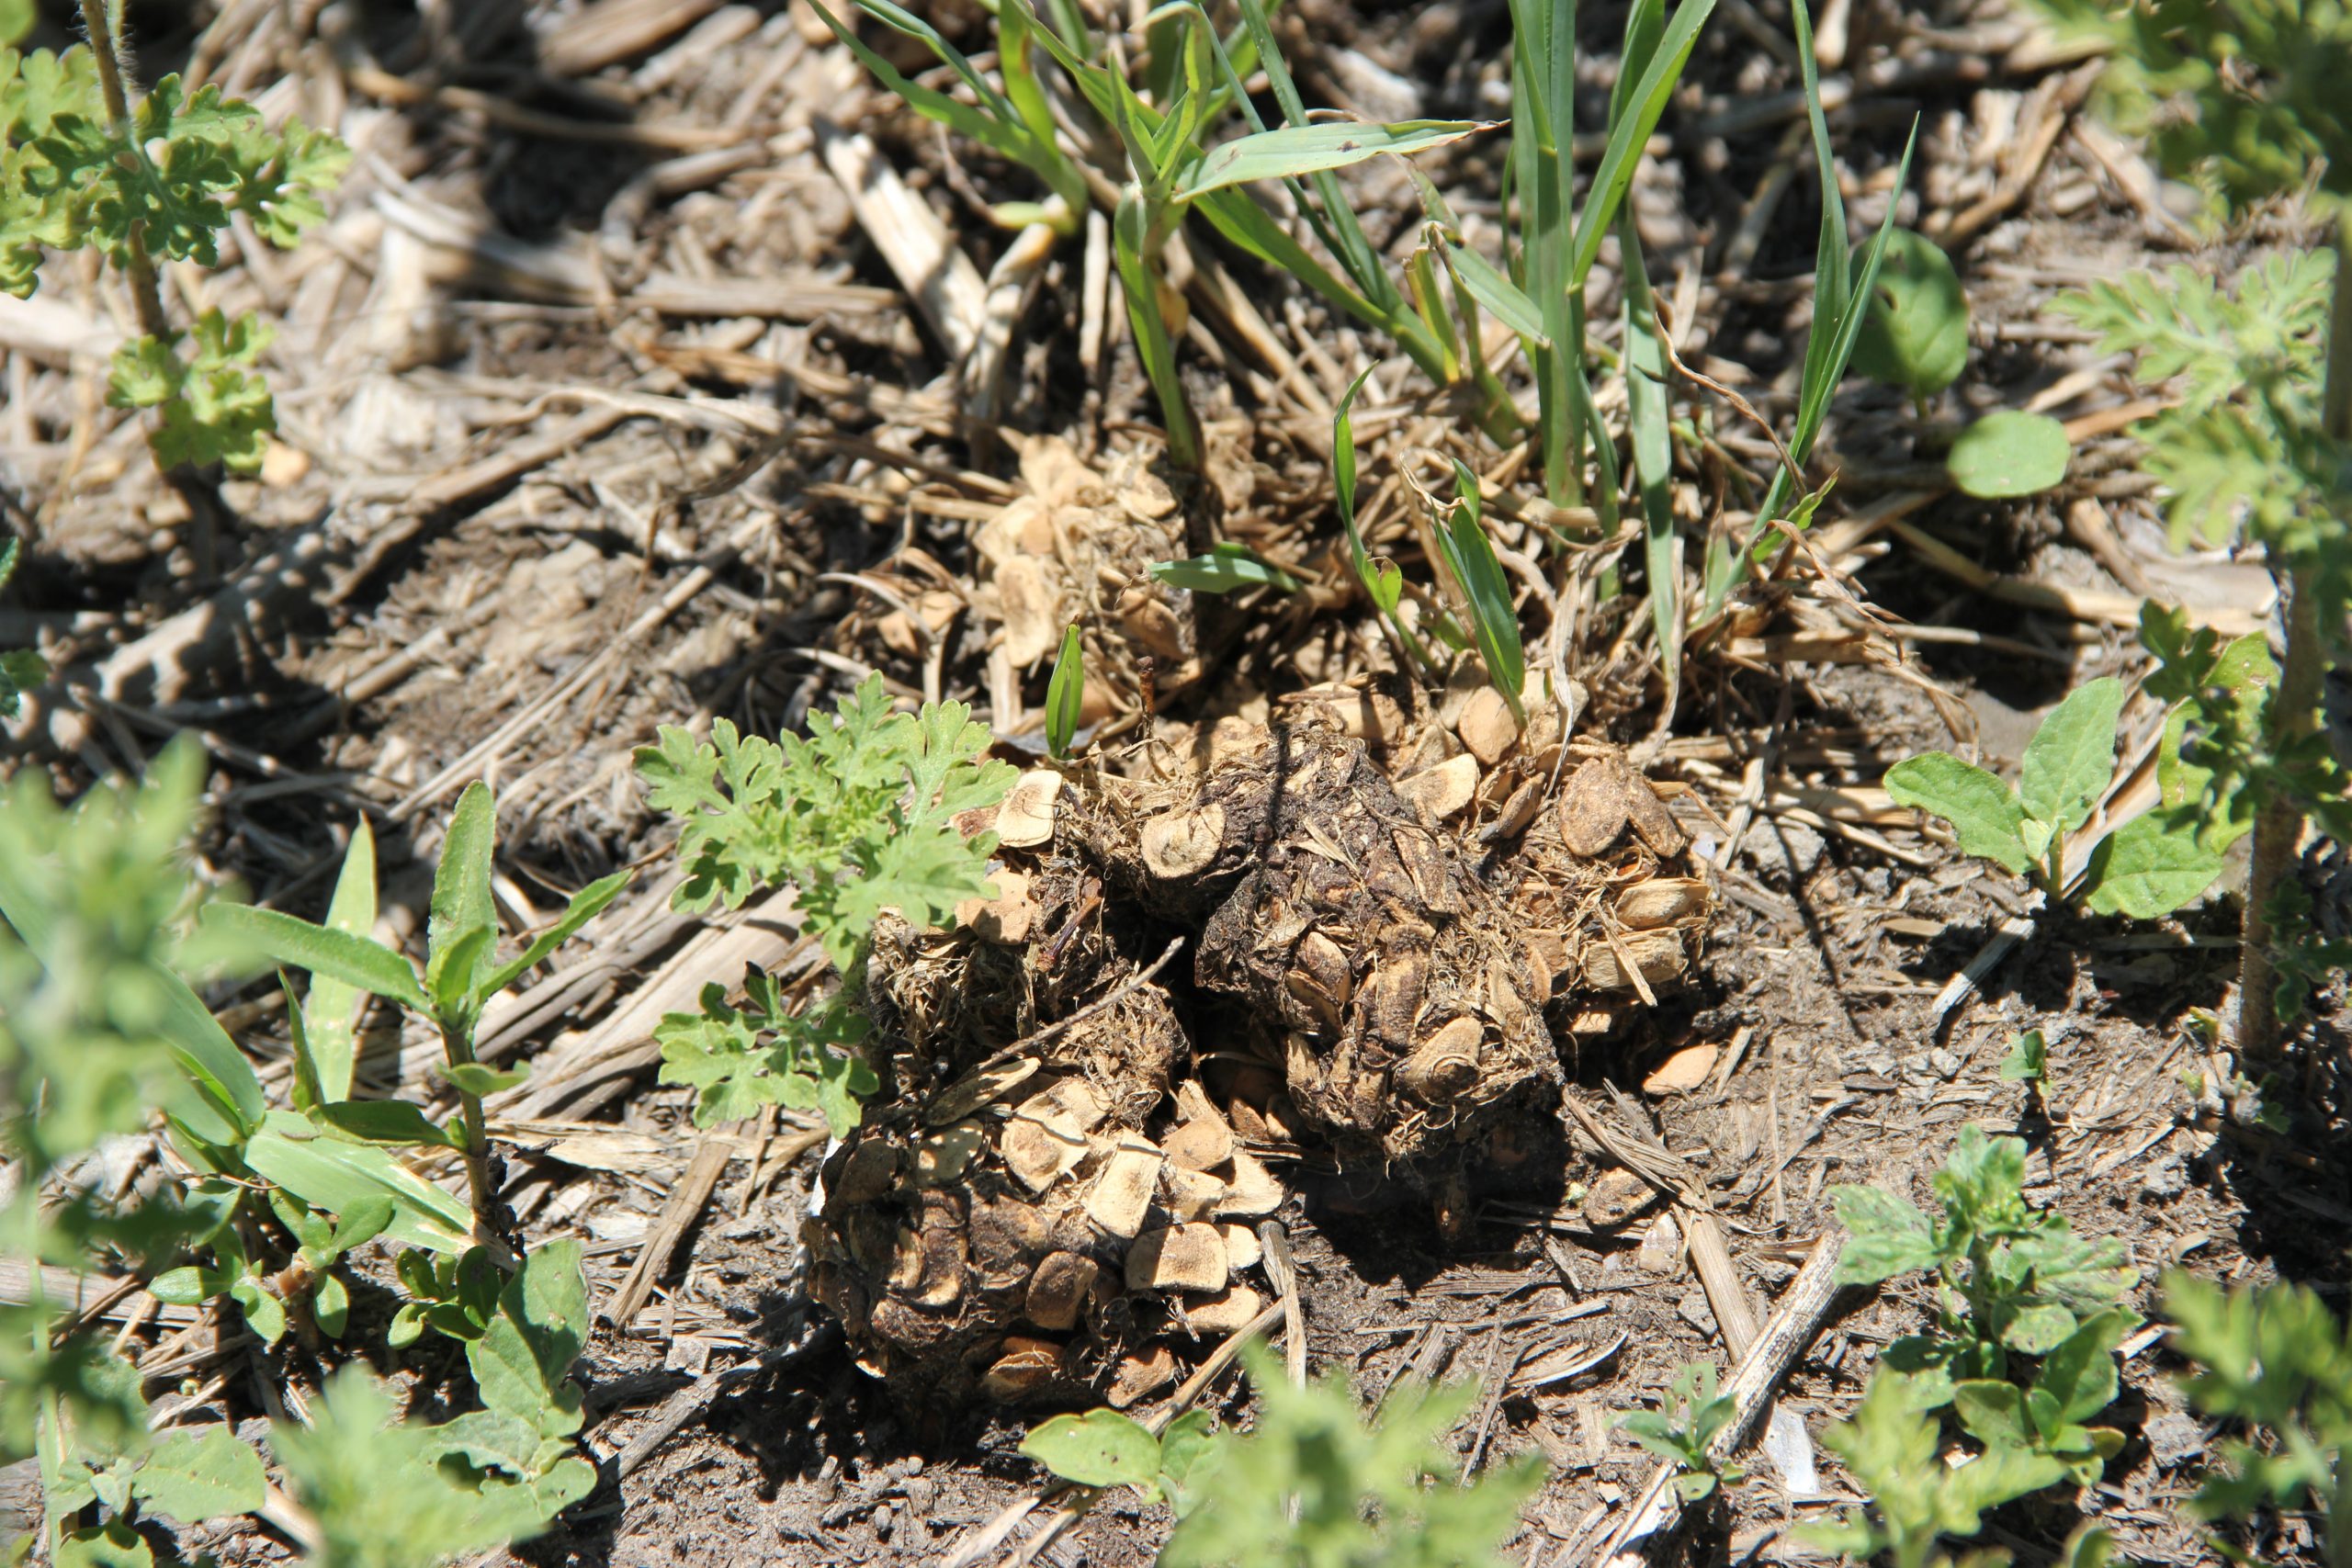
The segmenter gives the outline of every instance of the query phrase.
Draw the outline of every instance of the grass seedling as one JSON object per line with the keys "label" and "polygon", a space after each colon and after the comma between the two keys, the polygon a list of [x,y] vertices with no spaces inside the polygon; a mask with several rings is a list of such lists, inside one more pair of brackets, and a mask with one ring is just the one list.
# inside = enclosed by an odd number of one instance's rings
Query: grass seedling
{"label": "grass seedling", "polygon": [[[1808,459],[1862,333],[1894,226],[1897,201],[1891,200],[1883,225],[1857,255],[1849,250],[1846,216],[1823,110],[1809,16],[1803,0],[1793,0],[1796,47],[1822,198],[1822,219],[1816,250],[1813,314],[1800,378],[1797,415],[1787,446],[1791,459],[1801,468]],[[1781,525],[1800,526],[1790,512],[1799,477],[1785,467],[1774,470],[1744,544],[1722,536],[1711,542],[1701,618],[1713,621],[1745,571],[1765,568],[1785,547]],[[1894,193],[1904,190],[1917,139],[1915,123],[1895,174]]]}
{"label": "grass seedling", "polygon": [[2054,904],[2078,895],[2093,911],[2147,919],[2170,913],[2205,891],[2222,869],[2219,854],[2199,839],[2193,824],[2168,811],[2137,817],[2099,840],[2075,875],[2064,860],[2067,837],[2088,822],[2114,772],[2116,728],[2124,695],[2120,679],[2102,677],[2082,684],[2052,710],[2025,750],[2018,788],[1950,753],[1934,751],[1905,759],[1888,771],[1884,785],[1895,803],[1922,808],[1950,823],[1962,852],[1995,861],[2014,874],[2028,874]]}
{"label": "grass seedling", "polygon": [[1078,733],[1083,700],[1085,680],[1083,645],[1078,625],[1069,625],[1047,688],[1046,710],[1046,733],[1049,754],[1057,760],[1067,757]]}

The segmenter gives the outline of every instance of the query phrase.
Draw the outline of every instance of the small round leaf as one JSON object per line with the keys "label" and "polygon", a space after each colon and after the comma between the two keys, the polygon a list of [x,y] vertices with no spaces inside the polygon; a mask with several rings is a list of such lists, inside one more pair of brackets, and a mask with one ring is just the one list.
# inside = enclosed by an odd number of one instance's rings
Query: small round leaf
{"label": "small round leaf", "polygon": [[1968,352],[1968,306],[1950,257],[1937,243],[1914,231],[1898,229],[1890,231],[1871,300],[1855,346],[1852,367],[1876,380],[1903,389],[1917,400],[1925,400],[1951,386],[1965,367]]}
{"label": "small round leaf", "polygon": [[2071,452],[2064,426],[2046,415],[1999,410],[1973,423],[1954,443],[1947,465],[1954,483],[1968,494],[1989,499],[2022,496],[2052,487],[2064,479]]}

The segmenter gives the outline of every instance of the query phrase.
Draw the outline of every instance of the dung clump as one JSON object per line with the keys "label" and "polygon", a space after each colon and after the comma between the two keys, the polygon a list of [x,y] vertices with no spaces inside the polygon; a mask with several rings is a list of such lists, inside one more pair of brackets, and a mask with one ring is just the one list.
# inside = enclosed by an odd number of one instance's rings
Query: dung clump
{"label": "dung clump", "polygon": [[1241,1327],[1263,1307],[1256,1225],[1285,1200],[1271,1161],[1321,1150],[1347,1169],[1437,1186],[1554,1119],[1563,1043],[1580,1043],[1681,977],[1713,905],[1665,802],[1611,747],[1508,744],[1488,765],[1450,739],[1398,784],[1359,740],[1311,721],[1220,739],[1211,764],[1185,782],[1155,784],[1033,771],[985,823],[1001,835],[994,897],[967,905],[952,933],[881,921],[867,968],[868,1052],[883,1085],[861,1124],[825,1162],[823,1206],[806,1228],[814,1294],[841,1318],[861,1362],[910,1404],[1132,1403],[1174,1380],[1180,1348]]}

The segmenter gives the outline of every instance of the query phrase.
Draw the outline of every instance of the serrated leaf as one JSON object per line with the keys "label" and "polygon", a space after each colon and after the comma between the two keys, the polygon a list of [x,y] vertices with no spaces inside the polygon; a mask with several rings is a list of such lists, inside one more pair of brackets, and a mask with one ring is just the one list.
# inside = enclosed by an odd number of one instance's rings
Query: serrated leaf
{"label": "serrated leaf", "polygon": [[223,1426],[198,1431],[182,1429],[161,1438],[132,1479],[131,1492],[141,1506],[192,1525],[225,1515],[252,1513],[265,1505],[267,1480],[260,1456]]}
{"label": "serrated leaf", "polygon": [[1989,499],[2013,498],[2052,488],[2064,479],[2072,452],[2064,426],[2047,415],[2003,409],[1974,421],[1954,442],[1946,464],[1954,484],[1970,495]]}
{"label": "serrated leaf", "polygon": [[2199,840],[2195,821],[2176,821],[2170,813],[2149,812],[2126,823],[2096,846],[2085,872],[2086,905],[2101,914],[2121,914],[2133,919],[2155,919],[2174,912],[2203,894],[2219,877],[2224,865],[2221,854]]}
{"label": "serrated leaf", "polygon": [[2031,863],[2022,834],[2025,815],[2016,794],[1996,776],[1945,752],[1934,751],[1905,759],[1888,770],[1883,785],[1895,804],[1925,809],[1951,823],[1962,852],[1993,860],[2013,874],[2023,874]]}

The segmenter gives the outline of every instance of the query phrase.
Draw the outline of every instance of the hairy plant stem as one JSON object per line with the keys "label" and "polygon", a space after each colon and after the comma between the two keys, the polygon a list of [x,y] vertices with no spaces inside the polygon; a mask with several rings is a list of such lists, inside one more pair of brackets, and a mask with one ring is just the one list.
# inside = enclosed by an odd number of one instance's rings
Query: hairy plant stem
{"label": "hairy plant stem", "polygon": [[[2262,1061],[2276,1055],[2279,1028],[2270,906],[2283,877],[2289,874],[2302,830],[2303,815],[2297,802],[2275,788],[2268,792],[2255,820],[2242,930],[2237,1046],[2242,1060]],[[2321,686],[2326,664],[2317,566],[2288,563],[2273,549],[2273,568],[2284,596],[2285,648],[2279,675],[2269,704],[2268,745],[2278,753],[2315,732],[2321,720]],[[2336,263],[2327,342],[2322,422],[2324,434],[2338,442],[2352,441],[2352,205],[2335,217],[2333,242]]]}
{"label": "hairy plant stem", "polygon": [[[131,70],[124,53],[119,17],[119,0],[78,0],[108,119],[110,135],[143,160],[147,155],[138,143],[130,100]],[[163,471],[163,477],[181,497],[191,513],[189,543],[198,574],[209,578],[216,572],[218,524],[226,508],[215,485],[185,464]],[[166,344],[176,335],[162,297],[158,272],[144,244],[141,225],[133,223],[126,239],[124,270],[141,332]]]}

